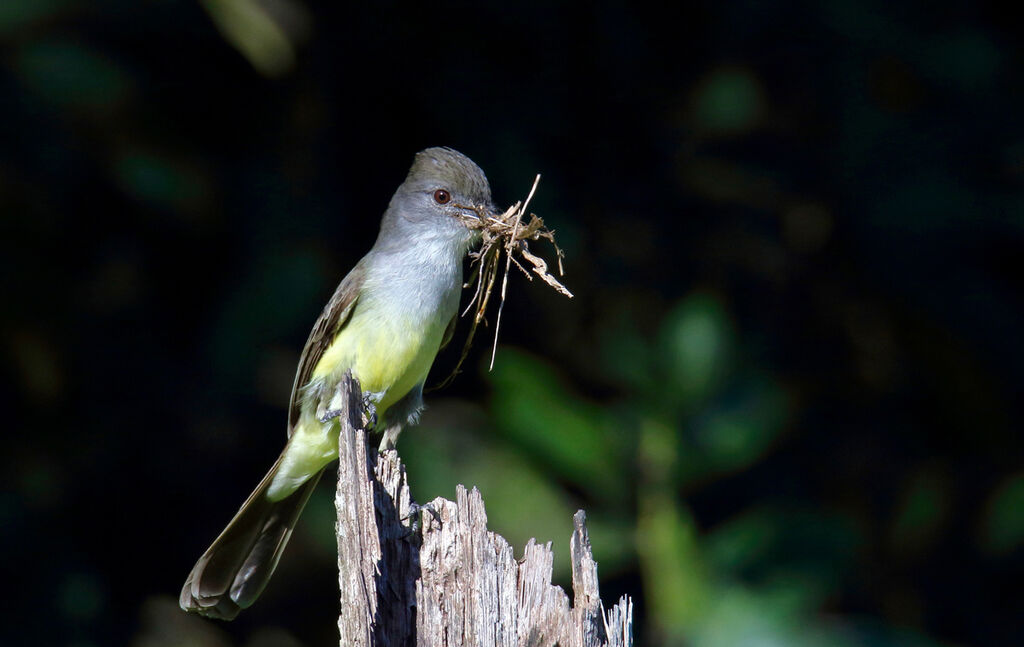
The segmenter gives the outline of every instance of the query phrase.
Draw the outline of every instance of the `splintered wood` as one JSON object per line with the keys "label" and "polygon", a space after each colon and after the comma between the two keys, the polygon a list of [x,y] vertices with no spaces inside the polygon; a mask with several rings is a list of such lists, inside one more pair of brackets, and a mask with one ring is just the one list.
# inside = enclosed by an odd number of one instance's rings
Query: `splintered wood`
{"label": "splintered wood", "polygon": [[342,647],[414,646],[427,647],[626,647],[632,646],[632,602],[626,595],[607,611],[600,600],[597,572],[582,511],[576,512],[571,542],[573,602],[562,588],[550,584],[554,556],[549,546],[530,541],[521,560],[515,558],[512,547],[504,538],[488,530],[483,498],[476,489],[457,488],[456,501],[437,498],[429,504],[433,511],[422,513],[422,530],[408,528],[410,500],[406,471],[394,449],[380,455],[366,444],[366,432],[360,429],[361,399],[357,385],[351,381],[348,414],[340,417],[338,484],[336,498],[341,604],[339,627]]}

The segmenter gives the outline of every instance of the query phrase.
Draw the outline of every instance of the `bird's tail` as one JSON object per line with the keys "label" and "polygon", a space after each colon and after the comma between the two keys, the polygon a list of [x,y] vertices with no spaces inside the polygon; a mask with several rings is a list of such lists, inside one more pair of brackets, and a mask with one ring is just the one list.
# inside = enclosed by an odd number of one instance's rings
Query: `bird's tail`
{"label": "bird's tail", "polygon": [[275,569],[300,514],[320,478],[321,471],[302,484],[290,495],[278,501],[272,501],[265,496],[281,463],[280,457],[242,506],[228,525],[195,564],[182,589],[179,602],[182,609],[212,618],[231,620],[243,609],[253,604],[265,587]]}

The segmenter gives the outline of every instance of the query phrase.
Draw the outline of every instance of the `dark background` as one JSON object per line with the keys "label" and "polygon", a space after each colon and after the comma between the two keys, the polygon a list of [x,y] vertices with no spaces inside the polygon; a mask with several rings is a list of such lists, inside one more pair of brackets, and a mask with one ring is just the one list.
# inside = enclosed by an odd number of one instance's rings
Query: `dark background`
{"label": "dark background", "polygon": [[[175,597],[188,570],[269,466],[284,442],[285,408],[295,365],[310,326],[338,280],[372,244],[380,216],[417,150],[433,145],[455,146],[486,169],[499,205],[524,197],[536,172],[544,175],[533,208],[558,231],[573,301],[513,274],[494,372],[485,371],[491,329],[481,331],[465,372],[449,389],[429,395],[424,423],[401,438],[415,498],[453,497],[456,482],[481,487],[493,527],[521,548],[528,537],[555,541],[557,581],[565,583],[572,511],[587,508],[606,605],[625,593],[635,596],[639,645],[1019,645],[1024,567],[1024,463],[1021,452],[1024,286],[1024,134],[1020,26],[985,2],[699,2],[673,8],[615,3],[338,3],[291,0],[128,1],[4,0],[0,4],[0,367],[5,418],[0,525],[4,604],[2,645],[336,645],[336,580],[330,482],[316,495],[266,595],[233,624],[215,624],[179,613]],[[457,351],[440,356],[432,381],[452,369]]]}

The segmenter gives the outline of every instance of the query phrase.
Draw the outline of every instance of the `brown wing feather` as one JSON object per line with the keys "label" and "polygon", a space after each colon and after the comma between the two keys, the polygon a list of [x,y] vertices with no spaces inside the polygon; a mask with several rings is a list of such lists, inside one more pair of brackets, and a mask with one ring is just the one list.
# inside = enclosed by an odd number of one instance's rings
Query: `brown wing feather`
{"label": "brown wing feather", "polygon": [[365,278],[364,258],[350,271],[340,283],[312,328],[302,353],[290,397],[288,433],[289,437],[300,415],[301,401],[300,390],[308,383],[316,366],[323,354],[330,345],[338,331],[348,319],[356,302]]}

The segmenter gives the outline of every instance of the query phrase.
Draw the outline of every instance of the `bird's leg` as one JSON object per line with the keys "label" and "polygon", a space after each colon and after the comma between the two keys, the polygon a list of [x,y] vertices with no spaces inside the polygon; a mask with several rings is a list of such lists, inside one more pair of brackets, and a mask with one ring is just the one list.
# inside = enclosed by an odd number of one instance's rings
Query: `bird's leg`
{"label": "bird's leg", "polygon": [[368,430],[376,428],[378,420],[376,408],[376,403],[379,402],[383,394],[381,393],[363,393],[363,409],[362,414],[363,428]]}
{"label": "bird's leg", "polygon": [[317,415],[318,419],[321,423],[325,424],[343,415],[344,411],[342,407],[344,401],[343,399],[346,395],[344,387],[344,382],[339,382],[334,389],[330,399],[320,397],[320,403],[317,409]]}
{"label": "bird's leg", "polygon": [[[321,423],[326,424],[343,415],[344,411],[342,407],[343,399],[347,394],[344,389],[344,383],[339,383],[329,401],[325,402],[321,399],[321,405],[317,411],[318,418]],[[376,404],[384,394],[380,393],[365,392],[362,398],[362,409],[361,413],[362,425],[363,429],[373,429],[377,423]]]}
{"label": "bird's leg", "polygon": [[385,429],[382,435],[380,445],[379,443],[378,452],[383,452],[387,450],[392,450],[396,448],[397,438],[402,429],[400,424],[392,424]]}
{"label": "bird's leg", "polygon": [[326,424],[327,423],[342,415],[344,410],[338,409],[333,409],[331,410],[326,410],[319,418],[319,422]]}

